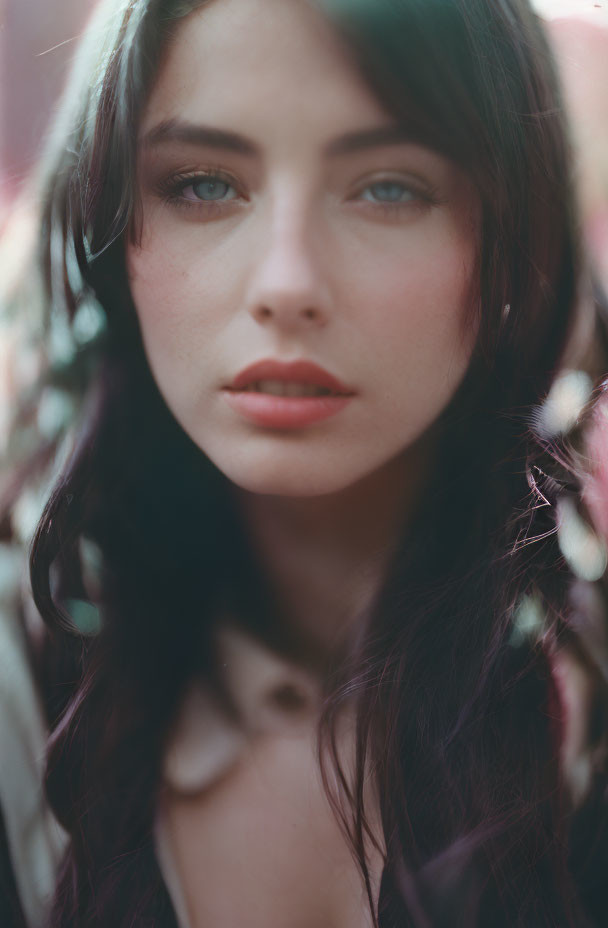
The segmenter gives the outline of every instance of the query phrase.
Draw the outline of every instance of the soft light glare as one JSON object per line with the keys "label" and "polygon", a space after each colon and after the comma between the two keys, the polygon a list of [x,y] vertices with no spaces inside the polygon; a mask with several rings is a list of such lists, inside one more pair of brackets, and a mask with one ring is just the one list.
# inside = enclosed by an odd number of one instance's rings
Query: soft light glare
{"label": "soft light glare", "polygon": [[591,582],[599,580],[604,574],[607,564],[607,554],[605,545],[592,529],[580,516],[573,500],[564,496],[557,504],[558,520],[558,539],[560,550],[573,572],[581,579]]}
{"label": "soft light glare", "polygon": [[72,333],[78,345],[83,345],[92,341],[100,335],[104,330],[106,326],[105,316],[101,307],[97,301],[91,298],[81,304],[76,311],[72,324]]}
{"label": "soft light glare", "polygon": [[65,391],[49,387],[43,391],[38,405],[37,424],[40,435],[49,440],[54,439],[70,422],[74,413],[74,401]]}
{"label": "soft light glare", "polygon": [[537,597],[529,595],[525,595],[521,600],[516,610],[513,623],[513,629],[511,637],[511,644],[515,646],[519,646],[527,640],[534,640],[539,638],[544,627],[545,613]]}
{"label": "soft light glare", "polygon": [[585,371],[575,370],[568,370],[560,374],[553,385],[548,396],[540,408],[536,425],[537,430],[544,439],[567,432],[575,426],[584,407],[590,398],[593,386],[591,379]]}

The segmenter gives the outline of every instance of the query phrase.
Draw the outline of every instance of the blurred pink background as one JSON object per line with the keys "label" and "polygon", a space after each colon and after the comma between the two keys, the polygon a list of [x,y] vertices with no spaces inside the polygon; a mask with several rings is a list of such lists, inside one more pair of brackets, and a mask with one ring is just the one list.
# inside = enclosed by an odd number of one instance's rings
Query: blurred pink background
{"label": "blurred pink background", "polygon": [[0,216],[5,215],[36,160],[47,125],[75,50],[75,40],[82,30],[92,5],[91,0],[0,0]]}

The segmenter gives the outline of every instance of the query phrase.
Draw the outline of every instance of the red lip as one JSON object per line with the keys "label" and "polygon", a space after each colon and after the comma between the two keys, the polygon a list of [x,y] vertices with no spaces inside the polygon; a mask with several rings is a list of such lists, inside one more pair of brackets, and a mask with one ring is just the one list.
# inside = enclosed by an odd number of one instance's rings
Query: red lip
{"label": "red lip", "polygon": [[316,385],[328,389],[333,393],[345,396],[353,395],[355,391],[339,381],[325,370],[314,363],[302,360],[291,362],[282,362],[270,359],[266,359],[252,364],[238,374],[228,388],[230,390],[242,390],[250,384],[263,380],[278,380]]}

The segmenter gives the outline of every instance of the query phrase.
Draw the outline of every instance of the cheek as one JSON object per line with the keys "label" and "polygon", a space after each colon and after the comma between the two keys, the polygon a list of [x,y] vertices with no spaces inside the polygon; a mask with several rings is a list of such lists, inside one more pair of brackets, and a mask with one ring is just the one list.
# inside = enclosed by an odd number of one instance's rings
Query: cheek
{"label": "cheek", "polygon": [[148,239],[141,248],[133,247],[127,251],[127,264],[131,294],[135,306],[148,363],[155,381],[165,399],[174,410],[188,407],[192,386],[192,376],[194,357],[199,348],[196,341],[200,333],[201,313],[194,312],[200,301],[193,289],[185,264],[166,249],[154,247],[154,243]]}
{"label": "cheek", "polygon": [[144,236],[141,246],[129,246],[126,254],[130,289],[144,337],[166,330],[171,333],[182,315],[184,282],[183,265],[177,256],[172,254],[166,242],[149,233]]}
{"label": "cheek", "polygon": [[205,260],[189,241],[185,243],[188,247],[181,247],[167,236],[157,240],[153,235],[147,235],[140,248],[132,247],[127,251],[127,264],[131,291],[148,356],[152,365],[156,367],[177,357],[181,361],[200,353],[221,322],[229,298],[225,266],[212,263]]}
{"label": "cheek", "polygon": [[357,295],[362,316],[366,317],[369,336],[397,379],[426,372],[429,365],[455,369],[451,380],[460,377],[468,363],[477,335],[476,325],[471,322],[472,281],[475,265],[475,243],[470,235],[464,238],[449,226],[407,243],[409,247],[376,255],[373,265],[363,259],[358,261],[354,291]]}

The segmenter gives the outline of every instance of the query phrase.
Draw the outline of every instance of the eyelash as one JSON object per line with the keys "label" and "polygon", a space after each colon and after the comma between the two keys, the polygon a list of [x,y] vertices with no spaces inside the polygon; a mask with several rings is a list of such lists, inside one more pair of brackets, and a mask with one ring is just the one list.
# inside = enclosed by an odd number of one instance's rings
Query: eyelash
{"label": "eyelash", "polygon": [[[235,180],[219,168],[211,167],[207,170],[189,174],[185,173],[173,175],[160,183],[159,191],[164,201],[170,205],[183,209],[193,209],[198,210],[203,209],[207,212],[216,212],[222,209],[222,204],[238,200],[238,188]],[[189,200],[182,194],[190,187],[206,180],[218,180],[236,190],[237,196],[228,201],[198,200]]]}
{"label": "eyelash", "polygon": [[[211,167],[207,170],[189,174],[185,173],[172,175],[160,184],[159,192],[166,203],[181,209],[203,211],[208,215],[217,214],[223,211],[227,203],[235,203],[240,198],[237,181],[220,168]],[[404,211],[410,211],[414,208],[438,205],[440,201],[434,189],[427,189],[392,178],[378,178],[361,187],[352,199],[356,199],[366,204],[363,208],[392,217],[398,217]],[[184,190],[206,180],[217,180],[227,185],[235,191],[236,195],[228,200],[189,200],[184,195]],[[401,202],[397,201],[391,202],[364,200],[361,194],[382,183],[393,184],[401,187],[403,191],[412,194],[412,198]]]}
{"label": "eyelash", "polygon": [[438,205],[440,201],[435,188],[428,188],[389,177],[376,179],[368,183],[358,191],[357,197],[361,200],[364,192],[380,184],[387,184],[401,187],[403,192],[411,194],[411,198],[401,201],[388,202],[365,200],[369,207],[378,212],[391,216],[398,216],[405,211]]}

